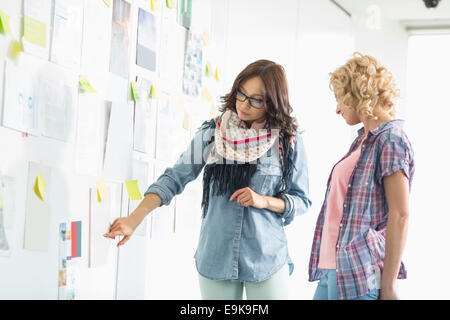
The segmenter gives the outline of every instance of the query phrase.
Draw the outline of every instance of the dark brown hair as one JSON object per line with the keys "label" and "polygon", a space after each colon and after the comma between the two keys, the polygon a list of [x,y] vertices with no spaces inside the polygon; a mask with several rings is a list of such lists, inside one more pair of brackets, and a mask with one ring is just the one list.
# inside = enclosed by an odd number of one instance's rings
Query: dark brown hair
{"label": "dark brown hair", "polygon": [[250,64],[243,70],[239,73],[234,82],[231,91],[221,98],[223,104],[220,109],[220,113],[230,109],[236,112],[236,95],[242,84],[249,79],[255,77],[260,77],[264,85],[263,98],[265,102],[266,116],[266,120],[271,128],[280,128],[282,134],[289,137],[295,135],[297,128],[296,118],[290,116],[293,110],[289,102],[288,89],[286,77],[284,68],[280,65],[268,60],[259,60]]}

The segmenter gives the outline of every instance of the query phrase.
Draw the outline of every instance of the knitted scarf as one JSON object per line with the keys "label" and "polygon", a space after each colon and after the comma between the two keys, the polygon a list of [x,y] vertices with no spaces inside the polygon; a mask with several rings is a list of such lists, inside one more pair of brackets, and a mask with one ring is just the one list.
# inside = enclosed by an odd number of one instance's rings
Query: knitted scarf
{"label": "knitted scarf", "polygon": [[257,160],[269,151],[278,139],[280,156],[283,169],[283,176],[281,181],[282,189],[278,196],[285,191],[288,187],[287,181],[291,181],[293,164],[292,157],[292,151],[295,140],[284,138],[273,132],[266,123],[259,124],[254,122],[251,128],[247,128],[245,122],[240,120],[236,112],[228,110],[219,116],[203,125],[215,130],[210,141],[211,148],[206,161],[203,178],[203,197],[202,201],[203,217],[205,217],[208,209],[210,190],[210,185],[212,184],[211,191],[212,195],[231,195],[234,191],[249,186],[250,179],[256,171],[257,167]]}

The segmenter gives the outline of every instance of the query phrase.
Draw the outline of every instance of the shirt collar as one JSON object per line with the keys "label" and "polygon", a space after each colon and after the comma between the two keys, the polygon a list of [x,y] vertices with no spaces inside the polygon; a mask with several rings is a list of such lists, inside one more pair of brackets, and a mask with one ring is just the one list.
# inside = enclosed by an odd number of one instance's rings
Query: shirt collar
{"label": "shirt collar", "polygon": [[[396,126],[403,128],[404,124],[405,121],[401,119],[393,119],[395,120],[388,121],[383,123],[377,127],[371,130],[370,129],[368,134],[376,136],[377,135],[384,131]],[[362,136],[365,132],[365,128],[363,127],[358,130],[358,136]]]}

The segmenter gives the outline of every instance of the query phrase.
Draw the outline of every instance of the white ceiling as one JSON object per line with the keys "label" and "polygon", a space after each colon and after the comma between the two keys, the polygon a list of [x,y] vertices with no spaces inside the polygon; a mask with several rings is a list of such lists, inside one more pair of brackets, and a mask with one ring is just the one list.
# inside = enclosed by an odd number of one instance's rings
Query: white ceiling
{"label": "white ceiling", "polygon": [[446,27],[450,26],[450,0],[441,0],[438,6],[430,9],[426,8],[423,0],[337,0],[335,1],[352,14],[359,12],[370,5],[378,5],[383,16],[388,19],[396,20],[407,26],[427,26]]}

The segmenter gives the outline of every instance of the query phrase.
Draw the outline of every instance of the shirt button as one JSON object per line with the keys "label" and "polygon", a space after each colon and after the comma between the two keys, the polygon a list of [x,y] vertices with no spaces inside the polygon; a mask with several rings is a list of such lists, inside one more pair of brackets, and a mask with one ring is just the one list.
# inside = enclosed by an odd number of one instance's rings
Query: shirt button
{"label": "shirt button", "polygon": [[340,228],[344,227],[343,226],[342,222],[340,225]]}
{"label": "shirt button", "polygon": [[339,249],[339,245],[337,245],[336,248]]}
{"label": "shirt button", "polygon": [[348,205],[344,204],[344,208],[348,207],[346,206]]}
{"label": "shirt button", "polygon": [[234,256],[234,258],[236,261],[238,257],[236,256]]}
{"label": "shirt button", "polygon": [[348,187],[351,187],[351,184],[349,184]]}

